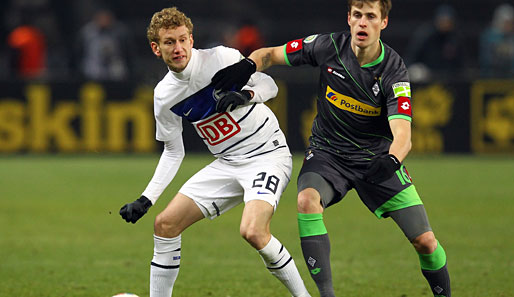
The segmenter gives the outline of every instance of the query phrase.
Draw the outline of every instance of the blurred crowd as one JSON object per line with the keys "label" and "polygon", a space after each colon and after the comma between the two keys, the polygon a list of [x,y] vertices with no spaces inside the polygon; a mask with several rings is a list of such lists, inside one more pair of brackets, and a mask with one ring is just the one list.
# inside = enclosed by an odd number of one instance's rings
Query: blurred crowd
{"label": "blurred crowd", "polygon": [[[12,1],[5,11],[4,26],[7,30],[5,46],[2,50],[4,73],[8,73],[8,78],[19,78],[32,79],[37,78],[64,79],[72,77],[94,80],[111,80],[118,81],[130,79],[134,68],[132,64],[136,59],[134,41],[130,32],[124,23],[116,19],[115,15],[109,8],[101,6],[95,7],[90,18],[75,31],[67,26],[58,13],[63,11],[77,9],[76,6],[63,6],[64,2],[59,4],[58,10],[50,0],[20,1]],[[73,16],[68,13],[66,17]]]}
{"label": "blurred crowd", "polygon": [[[448,4],[444,4],[437,7],[432,21],[419,27],[413,33],[404,57],[412,80],[424,82],[438,77],[447,78],[458,76],[470,70],[468,66],[473,64],[473,59],[478,60],[478,77],[491,78],[514,78],[514,7],[510,4],[502,4],[495,8],[491,21],[489,26],[479,32],[478,44],[473,45],[466,42],[462,35],[462,30],[456,10]],[[478,57],[471,57],[468,48],[478,46]]]}
{"label": "blurred crowd", "polygon": [[[135,21],[130,19],[130,12],[126,18],[119,17],[108,1],[90,1],[12,0],[4,2],[0,8],[3,13],[0,35],[4,40],[0,49],[0,79],[81,79],[105,81],[119,81],[139,79],[153,69],[148,57],[151,53],[143,37],[147,24],[141,21],[134,24],[140,28],[137,36],[130,30]],[[426,81],[436,78],[454,78],[460,75],[472,73],[477,77],[514,78],[514,8],[510,2],[495,7],[487,26],[476,31],[476,42],[471,43],[463,35],[463,26],[457,9],[446,3],[433,8],[433,17],[427,17],[426,24],[421,20],[413,31],[402,55],[409,69],[413,81]],[[232,25],[223,29],[223,34],[211,34],[203,44],[196,39],[195,44],[205,47],[222,44],[239,49],[245,56],[258,47],[276,45],[266,42],[277,30],[261,29],[258,14],[248,13],[242,20],[229,21]],[[346,30],[346,23],[334,25],[333,31]],[[193,24],[199,20],[192,14]],[[141,66],[142,56],[147,58]],[[289,36],[281,41],[288,41]],[[77,26],[69,26],[70,22]]]}

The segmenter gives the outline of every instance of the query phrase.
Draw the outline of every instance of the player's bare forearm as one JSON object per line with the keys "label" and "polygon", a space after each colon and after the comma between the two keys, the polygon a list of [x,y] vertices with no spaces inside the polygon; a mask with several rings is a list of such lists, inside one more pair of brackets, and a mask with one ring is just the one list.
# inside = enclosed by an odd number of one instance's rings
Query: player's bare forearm
{"label": "player's bare forearm", "polygon": [[271,52],[267,50],[269,49],[267,48],[262,48],[251,53],[249,57],[252,60],[256,63],[256,67],[257,71],[261,71],[271,66]]}
{"label": "player's bare forearm", "polygon": [[411,124],[409,121],[401,119],[395,119],[390,121],[390,125],[393,136],[393,141],[389,149],[389,153],[394,155],[401,163],[405,159],[408,154],[410,150],[412,145],[411,140]]}
{"label": "player's bare forearm", "polygon": [[282,46],[278,46],[274,47],[263,48],[256,50],[250,54],[249,58],[255,62],[257,71],[262,71],[268,68],[273,65],[286,65],[283,51]]}
{"label": "player's bare forearm", "polygon": [[411,142],[402,137],[404,139],[395,141],[394,140],[390,147],[389,152],[391,154],[392,154],[397,157],[400,162],[401,162],[405,159],[409,152],[411,148]]}

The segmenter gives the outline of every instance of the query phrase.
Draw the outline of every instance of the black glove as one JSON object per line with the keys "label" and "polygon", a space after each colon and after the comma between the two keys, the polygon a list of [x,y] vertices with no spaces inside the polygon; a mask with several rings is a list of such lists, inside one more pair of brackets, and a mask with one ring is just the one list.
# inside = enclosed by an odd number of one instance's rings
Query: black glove
{"label": "black glove", "polygon": [[367,172],[364,175],[364,180],[374,184],[378,184],[382,182],[387,180],[393,176],[394,172],[401,168],[401,163],[393,154],[389,154],[373,159],[369,164]]}
{"label": "black glove", "polygon": [[119,213],[126,222],[136,223],[148,210],[152,206],[152,202],[145,196],[141,196],[141,197],[131,203],[126,204],[121,208]]}
{"label": "black glove", "polygon": [[245,104],[251,99],[251,93],[247,90],[240,91],[231,91],[220,94],[222,96],[218,100],[216,107],[216,112],[221,113],[226,112],[230,105],[230,111],[234,111],[237,106]]}
{"label": "black glove", "polygon": [[215,74],[211,80],[216,90],[229,91],[235,87],[235,90],[239,90],[247,83],[251,76],[256,70],[256,66],[255,62],[248,58],[246,58],[234,64],[220,70]]}

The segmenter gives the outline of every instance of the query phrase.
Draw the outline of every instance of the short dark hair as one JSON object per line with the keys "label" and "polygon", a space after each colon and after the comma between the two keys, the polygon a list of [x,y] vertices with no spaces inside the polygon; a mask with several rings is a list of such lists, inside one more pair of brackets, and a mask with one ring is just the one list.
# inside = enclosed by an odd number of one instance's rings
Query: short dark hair
{"label": "short dark hair", "polygon": [[362,8],[364,4],[364,3],[368,3],[379,2],[380,6],[381,14],[381,18],[384,19],[387,17],[392,7],[392,1],[390,0],[348,0],[348,12],[350,13],[352,5],[353,6],[357,6],[355,7]]}

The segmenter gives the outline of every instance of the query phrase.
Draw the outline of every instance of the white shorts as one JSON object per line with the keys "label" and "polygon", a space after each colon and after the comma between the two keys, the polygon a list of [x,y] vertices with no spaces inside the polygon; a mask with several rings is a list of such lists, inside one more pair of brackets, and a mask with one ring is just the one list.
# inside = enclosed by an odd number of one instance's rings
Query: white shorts
{"label": "white shorts", "polygon": [[213,219],[219,216],[244,201],[246,203],[252,200],[262,200],[267,202],[276,209],[282,193],[285,189],[290,180],[292,169],[292,158],[289,156],[266,156],[258,158],[251,162],[238,165],[231,165],[223,162],[217,159],[202,169],[189,179],[181,188],[179,192],[189,197],[199,206],[205,217]]}

